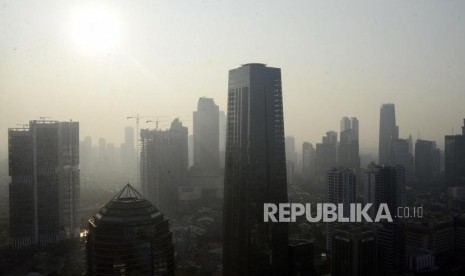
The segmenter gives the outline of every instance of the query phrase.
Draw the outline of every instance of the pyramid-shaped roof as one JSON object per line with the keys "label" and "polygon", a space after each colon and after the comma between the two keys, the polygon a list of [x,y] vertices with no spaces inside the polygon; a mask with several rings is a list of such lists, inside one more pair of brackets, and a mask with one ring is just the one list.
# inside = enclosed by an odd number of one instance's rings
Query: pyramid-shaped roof
{"label": "pyramid-shaped roof", "polygon": [[145,200],[145,198],[133,187],[129,184],[129,183],[125,185],[122,190],[115,195],[112,200],[121,201],[138,201]]}
{"label": "pyramid-shaped roof", "polygon": [[147,200],[133,187],[128,183],[94,216],[93,222],[97,225],[103,224],[110,225],[130,225],[149,224],[158,221],[163,220],[164,216],[158,209]]}

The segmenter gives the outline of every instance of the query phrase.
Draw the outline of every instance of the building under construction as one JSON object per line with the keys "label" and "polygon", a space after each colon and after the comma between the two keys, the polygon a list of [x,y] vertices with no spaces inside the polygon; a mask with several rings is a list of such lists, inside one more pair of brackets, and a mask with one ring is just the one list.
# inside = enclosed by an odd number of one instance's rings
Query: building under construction
{"label": "building under construction", "polygon": [[178,187],[186,185],[187,181],[188,163],[188,129],[182,125],[179,119],[174,119],[169,130],[156,130],[142,129],[140,134],[141,142],[141,166],[140,170],[141,182],[141,189],[142,193],[150,202],[154,204],[167,215],[170,216],[174,214],[179,196],[178,195]]}
{"label": "building under construction", "polygon": [[122,190],[99,211],[89,222],[89,232],[87,236],[87,259],[88,275],[174,275],[174,249],[172,241],[172,234],[169,229],[169,221],[160,211],[135,190],[131,185],[127,184]]}
{"label": "building under construction", "polygon": [[79,236],[79,221],[78,212],[80,191],[79,168],[79,122],[63,122],[43,120],[37,121],[29,122],[29,127],[8,129],[9,147],[9,173],[11,180],[9,187],[10,226],[10,234],[14,250],[56,243],[61,240]]}

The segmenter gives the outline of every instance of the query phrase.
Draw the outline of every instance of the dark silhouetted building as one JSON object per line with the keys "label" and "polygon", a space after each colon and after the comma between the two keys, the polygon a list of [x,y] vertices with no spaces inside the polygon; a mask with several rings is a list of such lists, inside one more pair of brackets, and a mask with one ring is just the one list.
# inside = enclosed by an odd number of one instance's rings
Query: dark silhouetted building
{"label": "dark silhouetted building", "polygon": [[287,182],[288,185],[293,185],[295,182],[295,177],[297,162],[297,155],[295,147],[295,138],[292,136],[287,136],[285,139],[286,162]]}
{"label": "dark silhouetted building", "polygon": [[92,140],[90,136],[86,136],[83,141],[80,142],[80,171],[81,175],[88,175],[91,173],[92,167],[92,157],[93,159],[92,152]]}
{"label": "dark silhouetted building", "polygon": [[406,224],[406,241],[408,246],[427,249],[432,251],[434,255],[436,263],[440,265],[446,263],[449,257],[453,257],[455,240],[454,237],[455,233],[454,228],[454,220],[450,217],[443,217],[441,218],[435,217],[433,218],[425,218],[417,222],[410,222]]}
{"label": "dark silhouetted building", "polygon": [[289,276],[312,276],[317,274],[314,268],[314,261],[313,263],[314,256],[314,245],[313,241],[302,239],[289,239]]}
{"label": "dark silhouetted building", "polygon": [[391,144],[393,139],[398,139],[399,135],[398,126],[396,125],[395,108],[395,104],[382,104],[380,111],[380,118],[379,141],[379,164],[392,164],[391,149]]}
{"label": "dark silhouetted building", "polygon": [[465,186],[465,118],[464,121],[464,126],[462,126],[462,135],[445,135],[445,179],[446,187],[450,187]]}
{"label": "dark silhouetted building", "polygon": [[[376,223],[377,231],[378,266],[378,275],[402,275],[406,269],[406,248],[405,225],[400,221],[395,220],[391,222]],[[394,219],[395,213],[391,213]]]}
{"label": "dark silhouetted building", "polygon": [[197,107],[197,111],[193,111],[193,150],[194,166],[203,173],[217,173],[219,169],[219,109],[212,98],[200,98]]}
{"label": "dark silhouetted building", "polygon": [[332,168],[337,166],[337,133],[333,131],[328,131],[324,137],[322,137],[322,143],[316,143],[316,173],[317,181],[321,183],[325,183],[328,170]]}
{"label": "dark silhouetted building", "polygon": [[220,111],[219,114],[219,135],[220,163],[220,168],[224,169],[225,163],[225,158],[226,138],[226,126],[227,124],[226,115],[224,111]]}
{"label": "dark silhouetted building", "polygon": [[465,214],[460,214],[462,215],[457,215],[454,219],[455,233],[454,238],[455,236],[455,249],[457,253],[463,255],[461,256],[465,256]]}
{"label": "dark silhouetted building", "polygon": [[341,121],[340,138],[338,149],[338,164],[341,166],[352,169],[356,175],[359,175],[360,169],[359,141],[359,123],[357,118],[353,117],[349,119],[348,117],[343,117]]}
{"label": "dark silhouetted building", "polygon": [[424,273],[433,271],[435,264],[433,251],[427,249],[414,247],[409,247],[408,245],[406,252],[406,257],[407,261],[406,266],[408,272],[419,273]]}
{"label": "dark silhouetted building", "polygon": [[215,104],[213,99],[203,97],[199,99],[197,110],[193,114],[193,152],[194,162],[189,171],[189,182],[187,186],[183,187],[180,192],[183,200],[186,198],[193,199],[208,199],[222,198],[223,194],[222,188],[224,181],[223,173],[220,169],[219,152],[220,136],[219,132],[220,130],[219,121],[220,115],[218,106]]}
{"label": "dark silhouetted building", "polygon": [[401,273],[405,270],[405,236],[403,224],[397,221],[396,215],[398,207],[403,206],[404,199],[405,177],[405,169],[401,166],[377,165],[373,163],[367,167],[366,174],[364,194],[365,203],[371,203],[373,204],[368,213],[374,219],[381,203],[387,203],[389,209],[394,222],[390,222],[376,223],[378,239],[377,237],[379,275],[397,275]]}
{"label": "dark silhouetted building", "polygon": [[[334,168],[328,171],[327,175],[328,193],[328,202],[336,204],[343,203],[344,212],[343,213],[344,217],[350,217],[350,203],[355,203],[356,197],[356,179],[355,175],[352,170],[347,168],[339,167],[338,168]],[[337,227],[337,223],[327,223],[327,232],[326,247],[328,252],[331,252],[333,238],[334,228]]]}
{"label": "dark silhouetted building", "polygon": [[224,248],[223,263],[223,275],[288,275],[288,225],[284,223],[263,222],[263,211],[264,203],[283,203],[287,201],[286,164],[284,127],[281,80],[281,70],[258,63],[250,63],[229,71],[227,130],[226,156],[224,190],[224,207],[223,244]]}
{"label": "dark silhouetted building", "polygon": [[430,184],[438,177],[440,169],[440,152],[436,145],[435,141],[430,141],[418,139],[415,144],[415,178],[417,183],[417,187],[424,187]]}
{"label": "dark silhouetted building", "polygon": [[14,249],[20,249],[35,246],[43,246],[56,243],[61,240],[79,236],[79,210],[80,185],[79,172],[79,122],[37,121],[29,121],[29,128],[8,129],[9,147],[9,173],[11,180],[9,187],[10,221],[10,233]]}
{"label": "dark silhouetted building", "polygon": [[124,188],[99,211],[88,223],[89,229],[86,246],[87,258],[87,275],[174,275],[174,249],[172,241],[172,234],[169,229],[169,221],[157,208],[139,194],[131,185],[127,184]]}
{"label": "dark silhouetted building", "polygon": [[331,275],[336,276],[342,275],[347,276],[366,276],[377,275],[377,258],[376,235],[376,231],[374,228],[367,226],[361,226],[349,225],[341,225],[336,229],[333,237],[332,246]]}
{"label": "dark silhouetted building", "polygon": [[391,157],[392,159],[390,163],[391,166],[398,165],[404,167],[405,171],[405,181],[407,185],[412,185],[414,178],[414,162],[413,157],[409,150],[409,139],[393,139],[391,142]]}
{"label": "dark silhouetted building", "polygon": [[156,205],[168,215],[172,215],[176,208],[178,201],[178,187],[187,185],[188,147],[188,129],[182,125],[179,119],[174,119],[169,130],[155,130],[141,129],[141,182],[142,192],[149,201]]}
{"label": "dark silhouetted building", "polygon": [[374,217],[378,208],[380,203],[387,203],[390,210],[391,214],[395,214],[397,207],[402,206],[403,202],[405,185],[405,169],[401,166],[376,165],[375,163],[371,163],[366,170],[366,176],[364,186],[364,195],[365,203],[371,203],[374,205],[370,210],[370,215]]}
{"label": "dark silhouetted building", "polygon": [[306,184],[315,177],[316,165],[316,151],[312,144],[308,142],[304,142],[302,145],[302,171],[304,180]]}

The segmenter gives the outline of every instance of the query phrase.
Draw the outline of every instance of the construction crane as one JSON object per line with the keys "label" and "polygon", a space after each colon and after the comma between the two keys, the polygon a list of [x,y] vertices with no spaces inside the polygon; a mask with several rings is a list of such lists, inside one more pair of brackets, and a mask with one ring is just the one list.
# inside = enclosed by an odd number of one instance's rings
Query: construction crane
{"label": "construction crane", "polygon": [[45,119],[51,118],[53,117],[44,116],[40,116],[42,117],[38,117],[42,120],[43,124],[45,121]]}
{"label": "construction crane", "polygon": [[165,117],[170,117],[168,116],[157,116],[155,120],[147,120],[146,123],[150,123],[155,122],[156,124],[156,128],[154,129],[158,130],[159,129],[159,125],[160,121],[159,119]]}

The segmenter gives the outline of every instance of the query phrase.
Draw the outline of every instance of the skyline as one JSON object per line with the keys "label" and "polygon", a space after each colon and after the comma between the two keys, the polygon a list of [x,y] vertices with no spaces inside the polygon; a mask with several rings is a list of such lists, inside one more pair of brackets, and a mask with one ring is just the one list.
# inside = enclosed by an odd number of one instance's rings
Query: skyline
{"label": "skyline", "polygon": [[[339,121],[343,116],[356,117],[360,120],[360,150],[377,151],[380,108],[383,103],[394,103],[401,137],[405,138],[410,134],[416,139],[435,140],[440,148],[444,149],[444,135],[460,132],[460,125],[465,113],[465,77],[465,55],[461,50],[465,45],[465,19],[461,16],[465,10],[465,3],[457,1],[451,2],[400,1],[375,3],[334,3],[297,1],[291,4],[276,2],[245,2],[153,3],[147,0],[140,4],[104,1],[97,8],[108,12],[120,28],[119,45],[108,51],[90,53],[76,47],[70,25],[75,11],[91,7],[90,2],[76,4],[69,1],[32,3],[0,1],[0,138],[0,154],[6,158],[7,129],[41,116],[50,116],[55,120],[75,120],[81,123],[81,139],[91,135],[94,141],[101,137],[117,145],[124,141],[124,126],[135,126],[126,116],[142,115],[171,116],[160,128],[165,129],[173,118],[179,115],[192,133],[192,114],[200,96],[212,97],[222,111],[226,111],[227,71],[244,63],[262,62],[274,67],[282,68],[285,134],[295,136],[297,146],[306,141],[316,144],[328,130],[339,130]],[[141,128],[154,126],[142,123]],[[86,115],[83,110],[93,112]]]}

